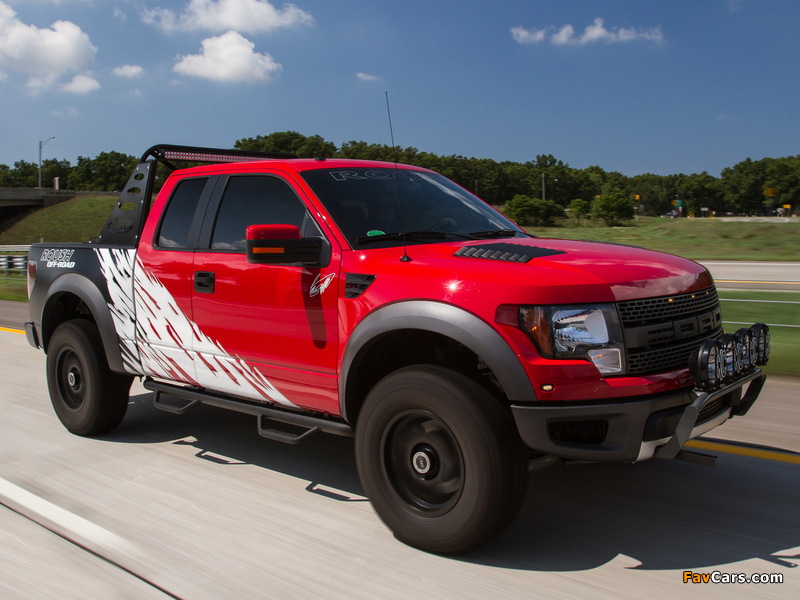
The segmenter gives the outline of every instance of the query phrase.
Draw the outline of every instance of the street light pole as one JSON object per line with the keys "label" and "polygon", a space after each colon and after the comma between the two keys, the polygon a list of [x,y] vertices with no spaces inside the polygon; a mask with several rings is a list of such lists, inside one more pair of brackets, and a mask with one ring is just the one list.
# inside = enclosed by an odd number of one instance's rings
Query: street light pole
{"label": "street light pole", "polygon": [[542,176],[542,200],[546,200],[546,192],[545,175],[543,171],[541,178]]}
{"label": "street light pole", "polygon": [[51,140],[56,138],[52,136],[43,142],[40,139],[39,144],[39,150],[38,173],[38,188],[42,188],[42,148]]}
{"label": "street light pole", "polygon": [[[542,200],[546,200],[546,186],[545,175],[546,174],[542,173]],[[553,178],[553,182],[557,183],[558,182],[558,178]]]}

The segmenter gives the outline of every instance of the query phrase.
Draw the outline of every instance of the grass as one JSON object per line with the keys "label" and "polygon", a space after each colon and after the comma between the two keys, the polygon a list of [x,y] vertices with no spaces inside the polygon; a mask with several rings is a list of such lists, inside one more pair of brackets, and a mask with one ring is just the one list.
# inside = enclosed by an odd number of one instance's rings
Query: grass
{"label": "grass", "polygon": [[[778,375],[800,376],[800,365],[796,359],[800,352],[800,293],[792,292],[778,292],[719,290],[723,320],[726,331],[735,332],[739,327],[756,322],[764,322],[770,325],[771,343],[772,350],[769,362],[764,369],[767,373]],[[747,300],[750,302],[742,302],[737,300]],[[785,327],[792,324],[797,327]]]}
{"label": "grass", "polygon": [[571,239],[584,239],[627,244],[683,256],[695,260],[800,261],[800,222],[781,223],[777,222],[735,222],[712,219],[671,219],[642,217],[631,227],[602,227],[596,226],[574,227],[525,227],[528,232],[541,237],[553,237]]}
{"label": "grass", "polygon": [[8,277],[0,273],[0,300],[5,300],[25,302],[27,301],[27,284],[25,279],[20,277],[10,276]]}
{"label": "grass", "polygon": [[85,242],[98,236],[114,205],[118,200],[117,196],[102,195],[79,195],[67,201],[35,211],[21,218],[0,233],[0,245],[27,245],[41,241],[54,242]]}

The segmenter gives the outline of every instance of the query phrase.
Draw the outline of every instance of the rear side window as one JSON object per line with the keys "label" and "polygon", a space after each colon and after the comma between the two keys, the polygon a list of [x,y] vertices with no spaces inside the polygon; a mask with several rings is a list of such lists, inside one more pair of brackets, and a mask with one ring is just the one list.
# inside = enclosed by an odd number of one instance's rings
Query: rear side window
{"label": "rear side window", "polygon": [[178,249],[187,248],[192,224],[200,197],[208,178],[182,180],[176,187],[167,205],[157,238],[157,246],[166,249]]}
{"label": "rear side window", "polygon": [[212,237],[211,249],[243,251],[246,249],[246,228],[251,225],[260,224],[294,224],[302,230],[306,215],[305,206],[286,182],[276,177],[264,176],[242,176],[230,178],[221,202]]}

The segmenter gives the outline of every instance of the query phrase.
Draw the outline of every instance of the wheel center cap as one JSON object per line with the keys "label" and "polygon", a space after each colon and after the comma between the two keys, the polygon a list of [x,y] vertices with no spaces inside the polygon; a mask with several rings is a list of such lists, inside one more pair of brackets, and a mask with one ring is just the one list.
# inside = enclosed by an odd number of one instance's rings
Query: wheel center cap
{"label": "wheel center cap", "polygon": [[413,455],[412,460],[413,467],[416,473],[420,475],[426,475],[430,471],[432,466],[431,457],[424,451],[418,451]]}
{"label": "wheel center cap", "polygon": [[67,382],[71,388],[76,389],[79,387],[79,374],[75,370],[71,370],[67,376]]}

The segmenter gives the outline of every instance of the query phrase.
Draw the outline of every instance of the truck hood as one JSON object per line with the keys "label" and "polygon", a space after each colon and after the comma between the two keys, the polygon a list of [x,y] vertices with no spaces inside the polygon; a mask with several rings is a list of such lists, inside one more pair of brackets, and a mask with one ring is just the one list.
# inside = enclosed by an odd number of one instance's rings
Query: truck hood
{"label": "truck hood", "polygon": [[[713,279],[704,267],[688,259],[631,246],[588,241],[575,241],[547,238],[511,239],[461,243],[444,243],[408,246],[406,252],[411,261],[401,261],[404,250],[398,247],[357,253],[361,264],[354,271],[402,275],[408,293],[414,293],[410,286],[419,285],[419,295],[441,297],[442,287],[455,293],[491,293],[503,287],[503,302],[571,303],[606,302],[670,295],[700,290],[713,285]],[[439,290],[424,290],[435,280]],[[371,269],[373,259],[385,264]]]}

